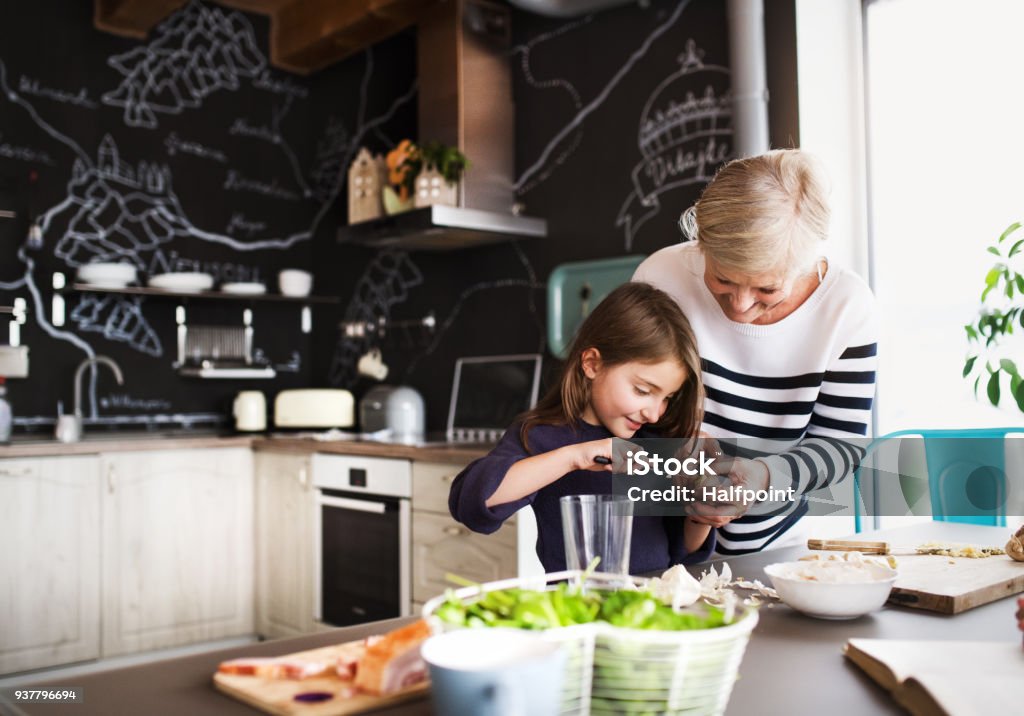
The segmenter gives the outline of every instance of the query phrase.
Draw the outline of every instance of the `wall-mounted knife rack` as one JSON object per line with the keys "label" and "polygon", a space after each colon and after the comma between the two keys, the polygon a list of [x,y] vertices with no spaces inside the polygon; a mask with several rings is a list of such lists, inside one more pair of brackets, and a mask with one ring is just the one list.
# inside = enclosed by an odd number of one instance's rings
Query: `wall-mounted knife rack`
{"label": "wall-mounted knife rack", "polygon": [[417,328],[422,335],[431,336],[436,328],[436,317],[432,310],[421,318],[393,320],[383,316],[371,321],[342,321],[337,325],[347,339],[369,339],[375,342],[381,342],[388,337],[389,333],[393,335],[396,329],[400,329],[410,343],[415,344],[413,332]]}

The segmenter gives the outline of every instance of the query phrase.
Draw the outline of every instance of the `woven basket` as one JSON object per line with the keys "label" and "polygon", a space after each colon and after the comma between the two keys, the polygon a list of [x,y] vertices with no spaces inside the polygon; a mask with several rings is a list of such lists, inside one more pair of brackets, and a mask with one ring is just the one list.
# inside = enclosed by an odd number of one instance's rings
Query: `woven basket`
{"label": "woven basket", "polygon": [[[561,643],[568,652],[561,714],[724,714],[750,634],[758,620],[757,610],[747,608],[730,625],[708,629],[679,631],[660,631],[627,629],[600,622],[549,629],[539,632],[545,639]],[[486,592],[510,588],[542,590],[553,588],[557,582],[581,579],[583,571],[571,570],[534,577],[503,580],[455,590],[455,596],[464,601],[470,601]],[[585,588],[615,589],[630,585],[643,588],[647,579],[600,573],[587,576]],[[434,613],[447,597],[439,596],[425,603],[422,614],[436,633],[460,628],[440,620]]]}

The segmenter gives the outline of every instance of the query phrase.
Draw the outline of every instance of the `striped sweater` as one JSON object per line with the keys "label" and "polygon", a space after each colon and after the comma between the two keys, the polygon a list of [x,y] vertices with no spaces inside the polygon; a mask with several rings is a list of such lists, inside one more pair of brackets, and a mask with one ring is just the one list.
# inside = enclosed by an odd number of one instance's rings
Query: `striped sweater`
{"label": "striped sweater", "polygon": [[[848,477],[863,453],[863,440],[848,441],[868,436],[875,383],[877,340],[876,304],[870,289],[857,275],[831,264],[821,284],[794,312],[772,325],[739,324],[728,319],[704,283],[704,259],[695,242],[663,248],[644,261],[635,273],[634,280],[647,282],[669,293],[684,310],[696,335],[707,396],[703,430],[717,438],[738,438],[738,454],[747,457],[762,457],[769,468],[771,487],[794,488],[798,496]],[[784,507],[771,514],[745,515],[719,530],[717,552],[722,555],[742,554],[789,542],[798,534],[793,528],[808,509],[805,497]]]}

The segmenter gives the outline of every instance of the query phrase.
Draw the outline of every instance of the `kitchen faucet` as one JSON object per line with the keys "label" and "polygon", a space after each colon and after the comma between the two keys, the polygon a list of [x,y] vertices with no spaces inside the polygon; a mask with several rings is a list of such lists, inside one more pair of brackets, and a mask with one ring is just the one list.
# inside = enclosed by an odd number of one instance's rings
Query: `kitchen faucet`
{"label": "kitchen faucet", "polygon": [[99,355],[87,358],[80,363],[76,370],[74,378],[74,415],[58,415],[55,437],[62,442],[76,442],[81,439],[83,430],[83,415],[81,407],[81,388],[82,378],[87,368],[94,365],[105,364],[111,369],[119,385],[123,385],[123,376],[121,370],[115,361],[107,356]]}

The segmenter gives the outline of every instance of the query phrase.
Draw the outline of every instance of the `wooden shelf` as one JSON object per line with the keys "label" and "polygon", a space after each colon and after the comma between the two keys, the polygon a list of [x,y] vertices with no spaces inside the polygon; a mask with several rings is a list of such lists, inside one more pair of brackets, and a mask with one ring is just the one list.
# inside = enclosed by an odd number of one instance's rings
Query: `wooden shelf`
{"label": "wooden shelf", "polygon": [[129,295],[147,296],[167,298],[228,300],[233,301],[256,302],[286,302],[304,304],[338,304],[341,298],[325,296],[313,296],[295,297],[272,293],[254,294],[246,294],[217,291],[183,292],[147,287],[139,287],[109,288],[80,283],[74,283],[64,291]]}

